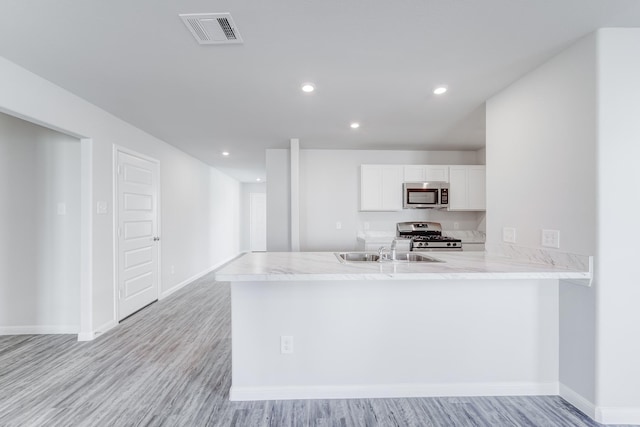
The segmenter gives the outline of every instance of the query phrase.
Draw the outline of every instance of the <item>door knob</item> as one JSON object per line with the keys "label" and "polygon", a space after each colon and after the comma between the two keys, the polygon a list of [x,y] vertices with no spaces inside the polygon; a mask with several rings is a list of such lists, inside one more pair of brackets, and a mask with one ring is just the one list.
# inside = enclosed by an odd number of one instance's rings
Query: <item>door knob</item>
{"label": "door knob", "polygon": [[157,237],[153,237],[153,241],[159,241],[160,239],[160,238],[156,236]]}

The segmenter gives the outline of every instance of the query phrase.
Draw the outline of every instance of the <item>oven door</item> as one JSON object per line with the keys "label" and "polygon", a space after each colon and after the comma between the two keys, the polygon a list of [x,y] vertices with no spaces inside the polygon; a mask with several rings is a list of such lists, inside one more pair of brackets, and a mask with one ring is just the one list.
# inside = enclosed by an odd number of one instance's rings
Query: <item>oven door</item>
{"label": "oven door", "polygon": [[405,188],[404,195],[404,208],[433,208],[440,207],[440,194],[439,188]]}

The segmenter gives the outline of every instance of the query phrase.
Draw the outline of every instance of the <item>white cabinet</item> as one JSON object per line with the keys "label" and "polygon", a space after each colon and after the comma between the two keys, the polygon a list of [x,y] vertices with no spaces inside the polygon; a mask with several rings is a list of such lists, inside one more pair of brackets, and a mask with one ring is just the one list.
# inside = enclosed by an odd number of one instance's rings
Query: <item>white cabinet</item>
{"label": "white cabinet", "polygon": [[460,210],[481,211],[486,210],[486,167],[483,165],[475,165],[471,166],[449,166],[449,206],[448,210],[453,211]]}
{"label": "white cabinet", "polygon": [[404,182],[421,182],[436,181],[449,182],[449,167],[445,165],[405,165],[403,169],[403,176]]}
{"label": "white cabinet", "polygon": [[361,165],[361,198],[360,211],[397,211],[402,210],[402,195],[403,167],[400,165]]}

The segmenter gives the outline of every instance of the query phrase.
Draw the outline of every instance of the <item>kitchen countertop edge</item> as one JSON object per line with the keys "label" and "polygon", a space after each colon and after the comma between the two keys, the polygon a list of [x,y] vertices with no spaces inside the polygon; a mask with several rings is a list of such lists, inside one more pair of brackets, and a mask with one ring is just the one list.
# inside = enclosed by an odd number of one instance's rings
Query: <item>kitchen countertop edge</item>
{"label": "kitchen countertop edge", "polygon": [[387,262],[381,263],[341,263],[332,252],[267,252],[263,253],[248,253],[215,271],[215,281],[236,282],[315,281],[386,280],[517,280],[536,279],[541,280],[552,279],[565,280],[579,284],[589,286],[592,278],[591,272],[509,258],[490,255],[484,252],[476,253],[463,253],[431,252],[430,255],[445,262],[424,264],[418,263]]}

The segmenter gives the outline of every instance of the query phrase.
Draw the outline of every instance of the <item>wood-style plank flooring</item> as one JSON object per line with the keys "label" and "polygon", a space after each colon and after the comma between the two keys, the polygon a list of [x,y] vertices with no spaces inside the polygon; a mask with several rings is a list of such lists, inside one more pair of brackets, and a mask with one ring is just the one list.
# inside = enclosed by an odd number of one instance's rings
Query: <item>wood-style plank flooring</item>
{"label": "wood-style plank flooring", "polygon": [[92,342],[77,342],[75,336],[61,335],[0,337],[0,426],[310,426],[599,426],[560,397],[499,397],[321,400],[249,402],[232,402],[228,400],[231,366],[229,284],[212,281],[212,275],[208,275],[162,301],[154,304],[128,318],[118,327]]}

